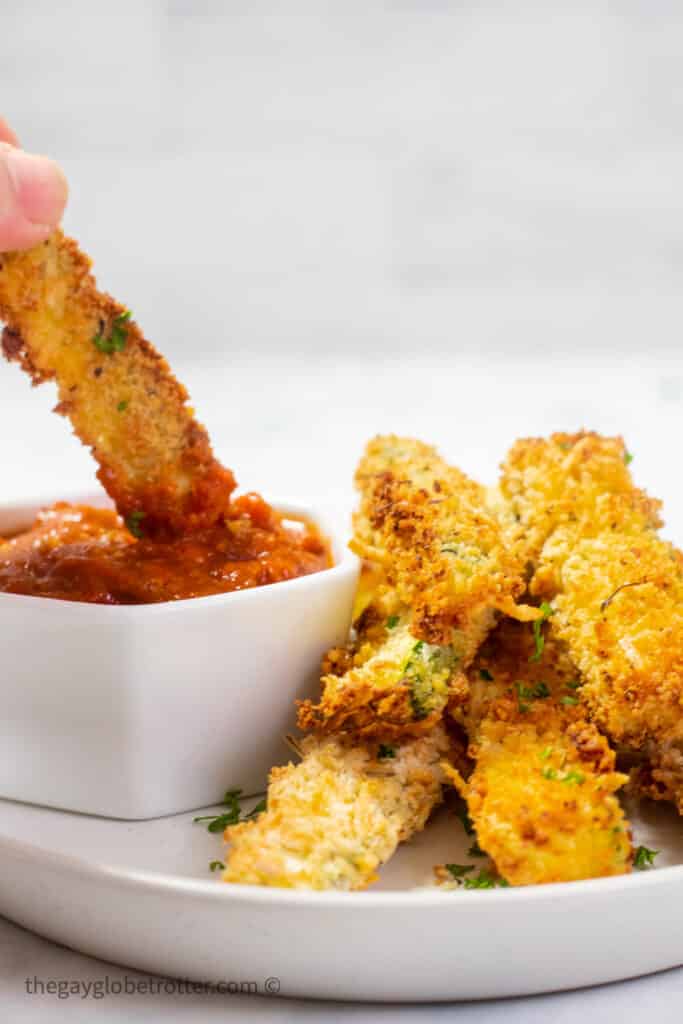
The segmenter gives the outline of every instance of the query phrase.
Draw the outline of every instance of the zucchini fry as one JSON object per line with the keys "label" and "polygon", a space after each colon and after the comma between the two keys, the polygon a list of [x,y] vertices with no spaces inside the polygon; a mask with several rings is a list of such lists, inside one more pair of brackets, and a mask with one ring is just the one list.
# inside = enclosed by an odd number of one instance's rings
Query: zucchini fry
{"label": "zucchini fry", "polygon": [[90,262],[73,241],[57,230],[47,241],[28,251],[0,255],[0,317],[6,324],[1,343],[6,358],[19,362],[36,384],[55,379],[60,400],[55,410],[69,417],[77,436],[90,447],[99,467],[98,477],[124,518],[138,522],[144,517],[144,533],[149,536],[181,533],[219,522],[227,511],[235,480],[214,458],[205,429],[194,419],[186,391],[122,305],[97,289]]}
{"label": "zucchini fry", "polygon": [[465,663],[471,659],[491,623],[491,610],[524,620],[535,619],[538,610],[515,603],[525,588],[517,558],[507,550],[498,522],[487,509],[485,489],[442,460],[435,449],[415,440],[391,435],[376,438],[369,443],[356,473],[356,484],[362,499],[354,521],[355,533],[351,547],[362,557],[383,566],[389,586],[394,587],[400,601],[412,610],[411,631],[416,638],[434,645],[452,645],[455,630]]}
{"label": "zucchini fry", "polygon": [[391,857],[398,844],[422,829],[435,806],[441,801],[444,776],[440,763],[450,749],[445,729],[440,724],[428,736],[404,742],[400,745],[356,744],[338,737],[318,738],[310,735],[302,741],[302,762],[272,769],[268,790],[267,810],[255,820],[229,827],[224,836],[230,845],[223,880],[227,882],[292,888],[352,890],[364,888],[377,878],[377,869]]}
{"label": "zucchini fry", "polygon": [[[365,611],[372,616],[374,646],[359,660],[351,649],[347,671],[322,676],[323,695],[317,706],[308,701],[300,708],[299,727],[327,733],[352,732],[358,735],[402,736],[425,733],[439,720],[450,697],[465,695],[463,673],[501,612],[525,619],[537,618],[539,610],[514,603],[524,587],[516,559],[507,552],[496,519],[487,511],[484,490],[440,458],[434,449],[411,439],[390,436],[375,438],[368,446],[355,476],[362,500],[354,522],[355,532],[351,547],[383,576],[381,610],[372,605]],[[360,622],[361,651],[367,651]]]}
{"label": "zucchini fry", "polygon": [[577,674],[561,645],[552,639],[546,642],[540,660],[534,661],[537,649],[531,628],[510,621],[503,623],[489,639],[469,672],[471,699],[466,711],[459,709],[455,716],[470,737],[469,754],[475,765],[466,781],[456,769],[449,769],[450,777],[467,803],[480,847],[492,858],[499,873],[512,885],[568,881],[630,872],[631,846],[629,829],[615,792],[628,778],[614,770],[615,758],[605,739],[589,721],[576,695]]}
{"label": "zucchini fry", "polygon": [[[621,748],[643,755],[650,767],[635,773],[635,781],[651,795],[674,801],[683,813],[683,554],[657,535],[660,505],[634,486],[625,464],[629,461],[621,440],[594,435],[554,435],[551,439],[517,443],[504,467],[502,490],[536,542],[542,533],[546,538],[535,556],[532,592],[552,603],[549,631],[564,642],[584,681],[580,694],[594,721]],[[558,508],[564,509],[549,532],[539,480],[552,479]]]}

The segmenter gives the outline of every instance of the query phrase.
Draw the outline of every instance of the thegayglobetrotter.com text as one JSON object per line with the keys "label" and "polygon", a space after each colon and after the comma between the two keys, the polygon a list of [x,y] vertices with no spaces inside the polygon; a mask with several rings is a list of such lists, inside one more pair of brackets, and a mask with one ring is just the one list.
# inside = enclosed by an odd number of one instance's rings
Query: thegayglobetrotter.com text
{"label": "thegayglobetrotter.com text", "polygon": [[63,999],[99,1000],[124,996],[157,995],[187,996],[198,995],[273,995],[279,993],[281,988],[280,978],[268,977],[261,981],[232,980],[222,979],[213,981],[199,982],[183,979],[143,978],[128,975],[112,977],[108,975],[92,980],[69,978],[39,977],[35,975],[25,979],[26,994]]}

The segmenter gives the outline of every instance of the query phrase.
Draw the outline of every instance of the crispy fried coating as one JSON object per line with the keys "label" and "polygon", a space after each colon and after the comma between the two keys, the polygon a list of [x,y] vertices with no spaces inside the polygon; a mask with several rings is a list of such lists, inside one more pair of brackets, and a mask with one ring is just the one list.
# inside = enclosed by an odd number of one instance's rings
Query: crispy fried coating
{"label": "crispy fried coating", "polygon": [[605,495],[624,496],[628,503],[635,504],[653,526],[661,525],[658,515],[659,504],[635,489],[628,467],[630,459],[622,438],[603,437],[595,433],[582,431],[574,434],[557,433],[548,438],[528,438],[517,441],[510,450],[503,464],[499,487],[500,497],[495,509],[508,543],[512,546],[518,559],[530,572],[534,572],[546,541],[560,525],[590,522],[597,500]]}
{"label": "crispy fried coating", "polygon": [[453,633],[460,634],[465,663],[472,658],[481,639],[481,619],[492,609],[520,619],[534,619],[537,610],[515,604],[525,587],[517,557],[506,548],[497,519],[487,510],[485,489],[442,460],[434,448],[412,439],[391,435],[375,438],[368,445],[356,473],[356,484],[362,500],[354,521],[353,548],[359,555],[382,566],[389,585],[395,588],[400,601],[412,610],[411,629],[414,636],[432,645],[453,644]]}
{"label": "crispy fried coating", "polygon": [[[298,721],[300,728],[327,734],[350,733],[363,738],[378,736],[387,739],[425,734],[438,723],[448,700],[466,692],[465,678],[457,671],[459,659],[454,647],[429,645],[411,634],[408,614],[396,621],[390,618],[382,623],[383,641],[374,646],[362,629],[347,650],[344,660],[335,650],[333,671],[326,672],[321,679],[323,697],[318,705],[306,700],[300,706]],[[324,667],[331,666],[329,654]],[[338,664],[344,668],[342,672],[336,671]]]}
{"label": "crispy fried coating", "polygon": [[36,383],[55,379],[59,396],[58,412],[68,416],[78,437],[90,447],[99,467],[99,479],[124,517],[144,518],[144,533],[149,536],[181,533],[219,522],[227,509],[235,484],[232,474],[215,460],[205,430],[193,417],[185,390],[172,374],[166,362],[145,338],[124,307],[97,289],[90,262],[74,242],[57,230],[47,241],[28,251],[0,255],[0,317],[6,324],[1,344],[7,358],[19,362]]}
{"label": "crispy fried coating", "polygon": [[449,774],[467,803],[480,846],[492,859],[499,873],[513,886],[564,881],[626,873],[631,869],[630,831],[615,792],[628,778],[614,770],[615,758],[606,741],[588,718],[576,696],[577,673],[559,642],[549,638],[539,661],[530,661],[536,650],[531,627],[507,621],[493,633],[470,670],[471,699],[464,714],[461,708],[456,715],[470,736],[469,754],[475,765],[466,782],[455,768]]}
{"label": "crispy fried coating", "polygon": [[[506,550],[496,518],[487,510],[484,489],[444,462],[432,447],[411,439],[392,436],[375,438],[367,447],[355,477],[362,498],[355,519],[352,547],[373,569],[367,571],[375,586],[374,596],[367,586],[360,604],[366,618],[357,625],[355,642],[344,663],[346,670],[323,674],[320,703],[305,702],[299,713],[299,727],[330,733],[346,732],[391,737],[424,734],[440,719],[449,697],[463,698],[467,688],[462,671],[469,664],[502,610],[520,618],[536,618],[538,610],[514,603],[524,586],[516,560]],[[373,624],[372,636],[367,636],[367,616]]]}
{"label": "crispy fried coating", "polygon": [[[660,504],[635,487],[626,466],[628,460],[622,440],[583,434],[517,443],[504,466],[502,490],[535,541],[532,592],[552,603],[551,632],[565,642],[585,682],[581,694],[595,722],[620,747],[644,753],[651,769],[639,776],[649,780],[650,790],[674,800],[683,809],[683,554],[658,536]],[[546,505],[562,510],[548,531]]]}
{"label": "crispy fried coating", "polygon": [[428,737],[407,741],[391,749],[373,744],[357,744],[335,737],[326,738],[306,737],[302,744],[302,762],[272,769],[268,790],[267,809],[258,819],[227,828],[225,837],[230,845],[223,880],[227,882],[291,888],[353,890],[364,888],[377,878],[377,869],[390,858],[398,845],[423,828],[433,808],[441,801],[443,773],[440,763],[450,748],[444,727],[438,725]]}

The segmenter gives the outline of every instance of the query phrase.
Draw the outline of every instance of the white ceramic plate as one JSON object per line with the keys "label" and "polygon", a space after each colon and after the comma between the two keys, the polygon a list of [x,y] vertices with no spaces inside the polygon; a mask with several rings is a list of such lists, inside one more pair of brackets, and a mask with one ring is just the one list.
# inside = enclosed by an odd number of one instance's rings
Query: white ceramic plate
{"label": "white ceramic plate", "polygon": [[145,822],[121,822],[0,801],[0,913],[58,942],[103,959],[164,975],[233,986],[255,984],[261,993],[354,1000],[413,1001],[493,997],[535,993],[606,982],[671,967],[683,961],[683,825],[672,809],[650,803],[628,807],[637,842],[660,850],[656,869],[612,879],[514,889],[440,891],[432,886],[432,866],[445,862],[477,863],[466,855],[469,842],[454,814],[444,809],[422,834],[400,850],[370,892],[321,894],[225,885],[209,872],[209,861],[222,856],[222,842],[186,814]]}

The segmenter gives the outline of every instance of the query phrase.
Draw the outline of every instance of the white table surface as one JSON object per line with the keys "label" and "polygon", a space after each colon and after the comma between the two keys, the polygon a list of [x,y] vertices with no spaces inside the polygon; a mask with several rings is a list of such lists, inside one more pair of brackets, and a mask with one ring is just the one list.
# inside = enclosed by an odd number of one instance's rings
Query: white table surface
{"label": "white table surface", "polygon": [[[632,466],[638,480],[663,499],[671,534],[683,539],[683,488],[680,483],[680,442],[683,405],[683,361],[643,355],[624,358],[616,349],[593,357],[522,361],[463,358],[383,360],[360,362],[357,357],[325,362],[241,362],[210,367],[178,367],[222,455],[245,485],[273,495],[319,496],[350,503],[350,476],[362,442],[375,431],[392,429],[434,441],[466,470],[492,481],[507,444],[516,436],[584,425],[623,433],[636,458]],[[528,1022],[595,1020],[606,1022],[680,1021],[683,1004],[683,970],[584,991],[477,1004],[375,1007],[265,999],[260,997],[167,995],[112,997],[98,1002],[27,994],[25,978],[93,980],[123,978],[129,972],[57,946],[0,920],[0,1007],[4,1019],[25,1021],[75,1019],[113,1021],[142,1017],[171,1024],[201,1014],[201,1019],[307,1020],[440,1020]],[[55,399],[48,388],[32,392],[18,370],[0,366],[0,460],[6,497],[92,486],[92,467],[62,421],[47,414]],[[467,937],[453,936],[453,956],[466,955]]]}

